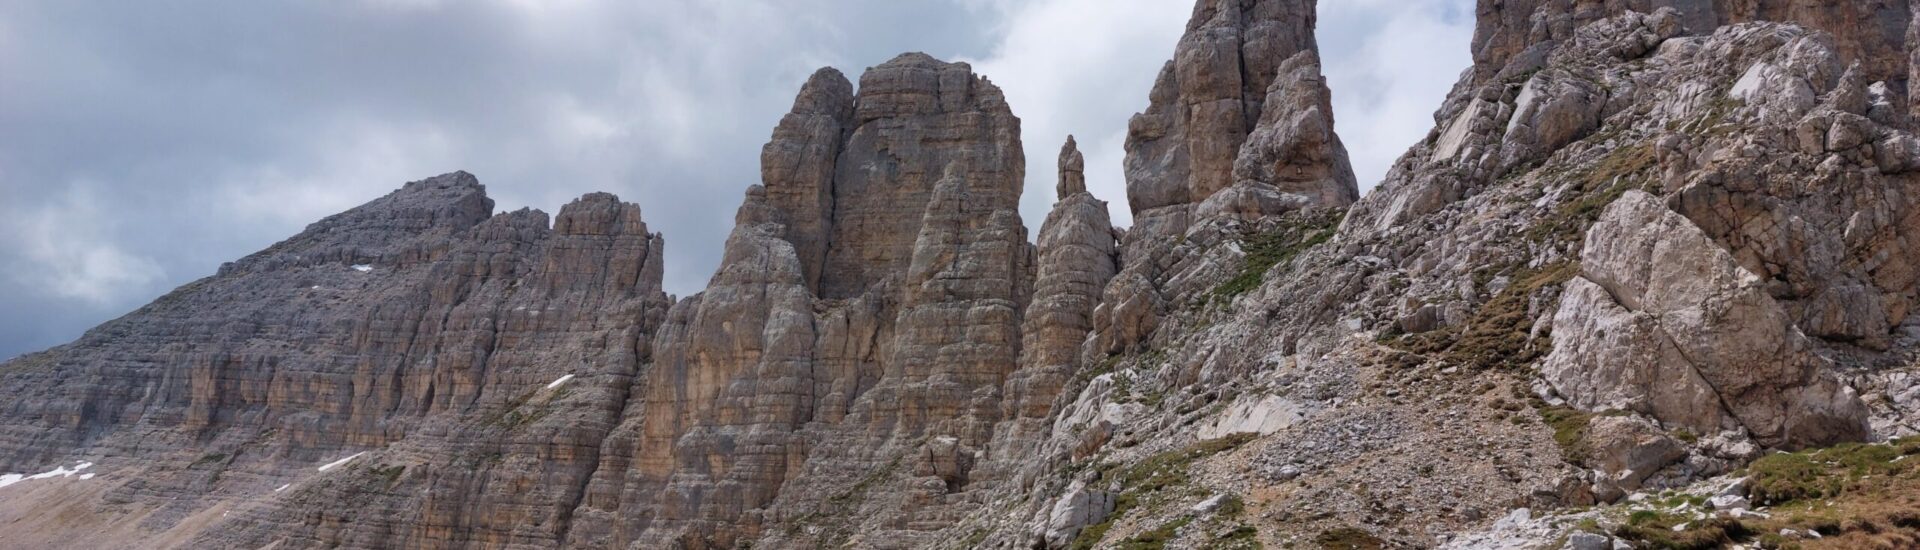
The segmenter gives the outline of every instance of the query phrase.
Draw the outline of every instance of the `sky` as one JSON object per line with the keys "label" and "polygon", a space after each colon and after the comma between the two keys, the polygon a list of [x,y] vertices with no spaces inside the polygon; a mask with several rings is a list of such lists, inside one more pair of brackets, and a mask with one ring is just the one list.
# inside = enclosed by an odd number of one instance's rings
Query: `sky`
{"label": "sky", "polygon": [[[651,228],[667,235],[666,289],[681,297],[699,291],[713,272],[743,190],[759,182],[758,151],[808,75],[821,66],[835,66],[851,76],[909,50],[967,63],[1002,87],[1023,126],[1029,173],[1021,214],[1035,228],[1053,201],[1054,158],[1067,134],[1076,135],[1087,158],[1089,188],[1128,222],[1120,163],[1127,119],[1145,107],[1153,78],[1170,57],[1193,6],[1189,0],[181,0],[167,2],[0,0],[0,359],[57,345],[329,215],[382,196],[406,182],[460,169],[477,174],[502,212],[528,206],[552,212],[580,194],[605,190],[640,205]],[[1432,113],[1469,60],[1473,0],[1328,0],[1321,2],[1318,38],[1335,105],[1336,123],[1365,191],[1381,179],[1392,161],[1433,127]]]}

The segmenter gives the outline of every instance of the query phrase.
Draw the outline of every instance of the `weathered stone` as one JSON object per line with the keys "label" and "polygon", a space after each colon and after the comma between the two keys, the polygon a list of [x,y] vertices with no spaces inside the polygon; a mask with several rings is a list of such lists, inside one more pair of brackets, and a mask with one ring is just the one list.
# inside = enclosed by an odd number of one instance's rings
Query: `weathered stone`
{"label": "weathered stone", "polygon": [[[200,509],[286,487],[288,498],[261,502],[176,535],[196,546],[265,546],[282,539],[317,546],[557,545],[580,484],[595,466],[592,450],[611,425],[667,301],[660,289],[662,240],[642,223],[638,207],[601,193],[568,204],[549,227],[546,214],[525,210],[491,216],[492,203],[472,175],[456,173],[407,184],[401,191],[310,226],[306,231],[186,287],[75,342],[29,359],[44,368],[7,371],[6,440],[0,470],[22,469],[66,455],[99,456],[101,471],[137,481],[113,488],[111,499],[148,514],[148,528],[163,529]],[[80,527],[65,544],[114,546],[123,542],[88,539],[107,533]],[[369,458],[329,472],[313,468],[363,450]],[[564,394],[540,389],[567,375]]]}
{"label": "weathered stone", "polygon": [[1765,292],[1762,280],[1739,265],[1701,230],[1651,195],[1631,190],[1607,209],[1590,231],[1581,258],[1583,276],[1592,286],[1573,285],[1563,300],[1554,326],[1555,348],[1541,370],[1564,396],[1581,408],[1622,408],[1641,412],[1709,434],[1722,429],[1722,413],[1768,445],[1805,446],[1864,438],[1866,410],[1849,389],[1830,377],[1827,362],[1816,354],[1776,301]]}
{"label": "weathered stone", "polygon": [[1688,453],[1683,445],[1646,420],[1629,416],[1601,416],[1590,421],[1584,443],[1590,447],[1596,455],[1593,459],[1596,467],[1608,474],[1610,483],[1622,490],[1631,491],[1638,490],[1649,476],[1685,457]]}
{"label": "weathered stone", "polygon": [[1089,488],[1082,482],[1075,481],[1052,505],[1043,539],[1048,548],[1067,548],[1083,528],[1102,522],[1114,510],[1115,502],[1111,494]]}
{"label": "weathered stone", "polygon": [[[0,468],[32,472],[67,459],[99,460],[97,494],[50,483],[0,495],[0,533],[16,546],[112,546],[147,539],[198,547],[781,548],[1061,547],[1110,519],[1102,547],[1175,525],[1169,546],[1207,546],[1252,526],[1261,540],[1305,540],[1356,524],[1391,547],[1538,548],[1569,537],[1560,521],[1506,508],[1562,509],[1725,472],[1769,450],[1912,431],[1916,385],[1897,368],[1911,353],[1920,259],[1904,235],[1920,233],[1920,142],[1906,133],[1905,59],[1885,55],[1910,6],[1771,2],[1509,1],[1482,5],[1476,61],[1435,117],[1436,128],[1331,230],[1356,195],[1312,39],[1312,1],[1204,0],[1129,136],[1126,178],[1135,227],[1119,232],[1087,188],[1085,159],[1070,138],[1059,157],[1058,200],[1031,247],[1017,212],[1025,168],[1017,122],[999,90],[965,66],[910,53],[866,71],[858,89],[832,69],[812,76],[762,152],[762,185],[750,187],[707,291],[670,305],[659,291],[661,239],[612,195],[587,195],[552,220],[531,210],[497,215],[469,175],[438,177],[332,219],[64,347],[0,365]],[[1471,372],[1539,370],[1535,396],[1595,413],[1574,450],[1508,394],[1529,384]],[[1491,536],[1452,536],[1486,518],[1505,516]],[[81,526],[49,535],[43,517]],[[1258,514],[1223,515],[1236,499]]]}
{"label": "weathered stone", "polygon": [[1141,348],[1155,332],[1170,302],[1183,302],[1226,276],[1217,258],[1174,258],[1175,250],[1196,224],[1249,222],[1305,208],[1341,208],[1360,196],[1345,149],[1335,133],[1330,96],[1321,73],[1313,31],[1315,2],[1294,0],[1200,0],[1173,57],[1157,78],[1147,109],[1130,120],[1125,164],[1129,205],[1136,221],[1123,243],[1122,268],[1096,314],[1096,341],[1090,352],[1100,354]]}

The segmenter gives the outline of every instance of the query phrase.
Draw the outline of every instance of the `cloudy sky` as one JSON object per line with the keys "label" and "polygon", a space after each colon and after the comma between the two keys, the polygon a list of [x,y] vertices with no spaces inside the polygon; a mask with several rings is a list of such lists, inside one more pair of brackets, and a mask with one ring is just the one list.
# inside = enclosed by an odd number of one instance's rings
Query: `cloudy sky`
{"label": "cloudy sky", "polygon": [[[668,238],[668,291],[684,296],[700,289],[714,268],[742,189],[758,181],[758,151],[808,73],[830,64],[852,75],[907,50],[969,62],[1004,88],[1024,126],[1030,173],[1022,210],[1035,226],[1053,200],[1053,157],[1066,134],[1076,134],[1087,156],[1090,187],[1126,220],[1120,155],[1127,118],[1144,107],[1152,79],[1169,56],[1192,8],[1191,0],[183,0],[167,2],[0,0],[0,359],[58,344],[235,259],[291,235],[318,218],[374,199],[408,181],[458,169],[477,173],[503,211],[528,206],[551,211],[584,192],[609,191],[642,205],[649,223]],[[1319,37],[1336,104],[1338,126],[1365,188],[1380,180],[1390,161],[1432,127],[1431,113],[1467,61],[1473,0],[1323,0]]]}

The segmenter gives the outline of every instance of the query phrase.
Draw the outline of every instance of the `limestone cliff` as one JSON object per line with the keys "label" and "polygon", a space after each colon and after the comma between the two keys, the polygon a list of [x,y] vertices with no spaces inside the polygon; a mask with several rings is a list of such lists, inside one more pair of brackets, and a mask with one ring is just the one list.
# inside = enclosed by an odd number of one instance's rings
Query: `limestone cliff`
{"label": "limestone cliff", "polygon": [[1162,70],[1150,95],[1150,107],[1130,120],[1126,150],[1127,199],[1135,220],[1124,245],[1123,268],[1096,313],[1097,353],[1137,350],[1147,345],[1168,311],[1199,298],[1205,287],[1225,276],[1220,266],[1233,260],[1210,257],[1201,247],[1179,248],[1188,242],[1211,244],[1238,238],[1266,220],[1305,209],[1346,207],[1360,197],[1346,151],[1335,132],[1330,94],[1321,75],[1314,34],[1315,2],[1292,0],[1204,0],[1198,3],[1171,61]]}
{"label": "limestone cliff", "polygon": [[[0,364],[0,472],[51,472],[0,478],[0,540],[23,547],[278,548],[1596,548],[1780,542],[1847,547],[1920,540],[1910,517],[1913,443],[1837,447],[1844,456],[1778,452],[1920,435],[1920,330],[1912,310],[1920,303],[1920,147],[1909,110],[1913,10],[1907,2],[1483,0],[1469,68],[1435,116],[1435,127],[1363,198],[1336,132],[1308,0],[1201,0],[1128,135],[1125,174],[1133,228],[1113,228],[1107,203],[1089,194],[1085,159],[1070,136],[1057,157],[1057,201],[1030,243],[1018,209],[1026,168],[1019,122],[998,87],[966,65],[909,53],[864,71],[857,85],[832,68],[814,73],[773,131],[707,288],[677,301],[661,292],[663,242],[633,206],[603,193],[581,197],[552,218],[530,209],[498,214],[474,177],[458,172],[414,183],[229,265],[67,345]],[[1847,466],[1834,483],[1782,483],[1768,462],[1789,461],[1788,473]]]}

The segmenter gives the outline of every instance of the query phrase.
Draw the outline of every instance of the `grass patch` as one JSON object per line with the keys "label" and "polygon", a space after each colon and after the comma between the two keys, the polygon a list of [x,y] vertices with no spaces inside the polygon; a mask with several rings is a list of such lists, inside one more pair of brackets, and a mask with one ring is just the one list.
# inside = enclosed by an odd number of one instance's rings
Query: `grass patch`
{"label": "grass patch", "polygon": [[1529,229],[1526,235],[1529,240],[1536,243],[1577,243],[1584,240],[1586,231],[1598,218],[1605,208],[1626,192],[1651,180],[1646,174],[1658,164],[1652,144],[1641,143],[1614,149],[1586,171],[1569,174],[1577,185],[1573,190],[1577,198],[1561,203],[1545,221]]}
{"label": "grass patch", "polygon": [[821,547],[838,547],[852,535],[845,523],[837,521],[826,523],[829,519],[858,514],[869,492],[876,486],[892,477],[902,462],[903,456],[896,456],[884,466],[869,473],[844,491],[827,498],[822,506],[788,522],[784,531],[789,535],[797,535],[810,526],[823,527],[816,540],[822,541]]}
{"label": "grass patch", "polygon": [[[1113,520],[1111,516],[1107,521],[1083,528],[1069,547],[1072,550],[1094,550],[1101,540],[1105,539],[1105,535],[1113,525]],[[1118,512],[1116,509],[1116,517]]]}
{"label": "grass patch", "polygon": [[1264,281],[1266,273],[1277,265],[1290,261],[1299,254],[1332,238],[1344,216],[1344,211],[1329,210],[1299,214],[1269,232],[1242,237],[1241,244],[1246,255],[1239,274],[1213,289],[1212,296],[1217,300],[1226,301],[1259,287]]}
{"label": "grass patch", "polygon": [[1562,451],[1563,457],[1569,463],[1580,464],[1586,461],[1591,454],[1591,450],[1585,443],[1588,427],[1593,415],[1568,407],[1547,407],[1539,409],[1539,413],[1544,422],[1553,429],[1553,438]]}
{"label": "grass patch", "polygon": [[1166,523],[1152,530],[1140,534],[1120,543],[1118,548],[1122,550],[1161,550],[1178,535],[1178,530],[1184,527],[1193,520],[1189,517],[1182,517]]}
{"label": "grass patch", "polygon": [[[1911,441],[1901,440],[1886,444],[1846,444],[1824,449],[1770,455],[1752,463],[1743,474],[1750,478],[1750,498],[1757,504],[1768,506],[1769,518],[1718,518],[1701,521],[1657,511],[1635,511],[1612,533],[1641,547],[1677,550],[1721,548],[1737,542],[1770,549],[1843,550],[1920,548],[1920,467],[1909,451],[1920,451]],[[1698,509],[1703,504],[1698,497],[1681,495],[1656,503],[1666,509],[1683,503]],[[1820,533],[1820,537],[1780,535],[1783,530]]]}
{"label": "grass patch", "polygon": [[984,528],[980,528],[973,531],[966,539],[962,541],[959,547],[968,549],[980,547],[990,535],[990,531]]}
{"label": "grass patch", "polygon": [[1404,336],[1386,343],[1400,350],[1422,356],[1437,357],[1455,365],[1481,370],[1522,370],[1551,349],[1546,337],[1536,338],[1531,334],[1534,319],[1529,310],[1534,294],[1544,288],[1562,284],[1579,272],[1579,265],[1573,262],[1560,262],[1536,268],[1523,269],[1513,277],[1513,282],[1474,312],[1467,322],[1426,333]]}
{"label": "grass patch", "polygon": [[[1712,518],[1695,522],[1686,518],[1649,511],[1641,511],[1633,514],[1627,523],[1616,528],[1613,535],[1638,544],[1636,548],[1651,548],[1663,550],[1705,550],[1723,548],[1734,542],[1749,539],[1755,534],[1747,526],[1736,520],[1725,518]],[[1682,527],[1678,532],[1674,527]]]}
{"label": "grass patch", "polygon": [[1162,491],[1188,485],[1191,481],[1187,470],[1198,460],[1237,448],[1253,440],[1255,434],[1236,434],[1223,438],[1200,442],[1184,449],[1169,451],[1153,455],[1130,466],[1110,465],[1101,470],[1101,478],[1118,481],[1122,491],[1116,498],[1114,509],[1103,522],[1084,528],[1069,547],[1077,550],[1095,549],[1115,522]]}
{"label": "grass patch", "polygon": [[1807,499],[1818,499],[1842,495],[1852,485],[1869,476],[1892,476],[1910,469],[1907,465],[1894,461],[1903,455],[1900,449],[1889,445],[1871,445],[1852,443],[1821,450],[1774,454],[1759,459],[1748,467],[1751,483],[1750,496],[1756,503],[1768,505]]}

